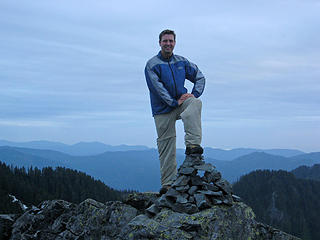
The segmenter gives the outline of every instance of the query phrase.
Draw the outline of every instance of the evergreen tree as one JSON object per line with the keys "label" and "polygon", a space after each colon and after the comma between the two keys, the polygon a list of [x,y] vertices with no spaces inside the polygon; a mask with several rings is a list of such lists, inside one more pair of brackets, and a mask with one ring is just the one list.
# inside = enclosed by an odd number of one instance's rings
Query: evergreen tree
{"label": "evergreen tree", "polygon": [[29,206],[38,204],[45,200],[61,199],[78,204],[88,198],[91,198],[101,202],[116,200],[120,200],[124,195],[128,194],[128,191],[118,191],[107,186],[103,182],[94,179],[90,176],[84,173],[62,167],[58,167],[55,169],[48,167],[41,169],[31,167],[28,169],[8,166],[4,163],[0,162],[0,213],[21,213],[22,211],[17,203],[12,203],[12,199],[8,196],[11,194],[24,203]]}
{"label": "evergreen tree", "polygon": [[312,180],[298,179],[291,173],[283,171],[257,170],[241,177],[240,180],[233,185],[234,192],[242,198],[244,202],[251,206],[256,214],[258,220],[265,223],[307,240],[312,239],[320,239],[320,233],[318,230],[320,227],[319,214],[320,216],[320,182]]}

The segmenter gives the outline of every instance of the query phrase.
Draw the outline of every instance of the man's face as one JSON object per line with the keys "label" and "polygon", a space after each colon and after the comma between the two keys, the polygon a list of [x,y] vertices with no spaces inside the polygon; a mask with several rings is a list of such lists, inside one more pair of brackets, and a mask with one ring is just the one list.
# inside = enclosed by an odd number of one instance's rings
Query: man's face
{"label": "man's face", "polygon": [[173,50],[175,46],[175,44],[174,35],[170,34],[167,34],[163,35],[160,42],[159,42],[161,49],[162,55],[165,57],[170,57],[172,54]]}

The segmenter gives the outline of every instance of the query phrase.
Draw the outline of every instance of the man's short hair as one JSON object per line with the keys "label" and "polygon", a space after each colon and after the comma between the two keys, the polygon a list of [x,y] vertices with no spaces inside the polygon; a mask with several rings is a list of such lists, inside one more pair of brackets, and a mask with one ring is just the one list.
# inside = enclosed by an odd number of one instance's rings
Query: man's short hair
{"label": "man's short hair", "polygon": [[162,36],[166,34],[170,34],[174,36],[174,41],[176,39],[176,35],[174,31],[173,30],[165,29],[167,30],[163,30],[159,35],[159,42],[161,42]]}

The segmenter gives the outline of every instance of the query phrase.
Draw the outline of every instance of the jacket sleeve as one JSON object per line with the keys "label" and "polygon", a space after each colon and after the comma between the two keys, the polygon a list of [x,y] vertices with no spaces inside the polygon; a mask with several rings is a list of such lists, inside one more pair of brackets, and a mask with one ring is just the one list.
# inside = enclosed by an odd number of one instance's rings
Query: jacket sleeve
{"label": "jacket sleeve", "polygon": [[152,69],[151,69],[149,65],[147,64],[145,68],[145,75],[148,87],[150,91],[151,92],[155,95],[161,98],[165,103],[171,107],[176,107],[179,105],[178,104],[177,100],[172,97],[164,86],[162,82],[161,82],[157,73]]}
{"label": "jacket sleeve", "polygon": [[197,65],[188,61],[187,60],[186,67],[186,79],[187,79],[194,83],[194,86],[191,93],[197,98],[200,97],[204,90],[205,84],[205,78],[201,71],[198,69]]}

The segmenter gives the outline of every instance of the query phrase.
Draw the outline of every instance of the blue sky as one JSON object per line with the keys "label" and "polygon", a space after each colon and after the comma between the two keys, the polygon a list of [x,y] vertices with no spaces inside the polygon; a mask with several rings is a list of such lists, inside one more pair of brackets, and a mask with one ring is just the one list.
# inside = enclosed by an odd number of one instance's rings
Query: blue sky
{"label": "blue sky", "polygon": [[[114,145],[122,144],[156,146],[156,133],[150,107],[148,90],[144,79],[144,68],[146,61],[159,52],[158,35],[160,31],[167,28],[175,30],[177,34],[175,53],[186,57],[200,68],[207,80],[204,94],[201,98],[203,102],[203,145],[218,148],[254,147],[261,148],[294,148],[306,151],[320,151],[320,31],[320,1],[277,0],[265,1],[200,1],[196,3],[189,1],[89,1],[85,0],[51,1],[47,0],[17,1],[1,0],[0,8],[0,139],[15,141],[48,140],[71,144],[81,141],[98,141]],[[183,147],[183,124],[177,121],[177,147]],[[192,84],[186,84],[191,90]]]}

